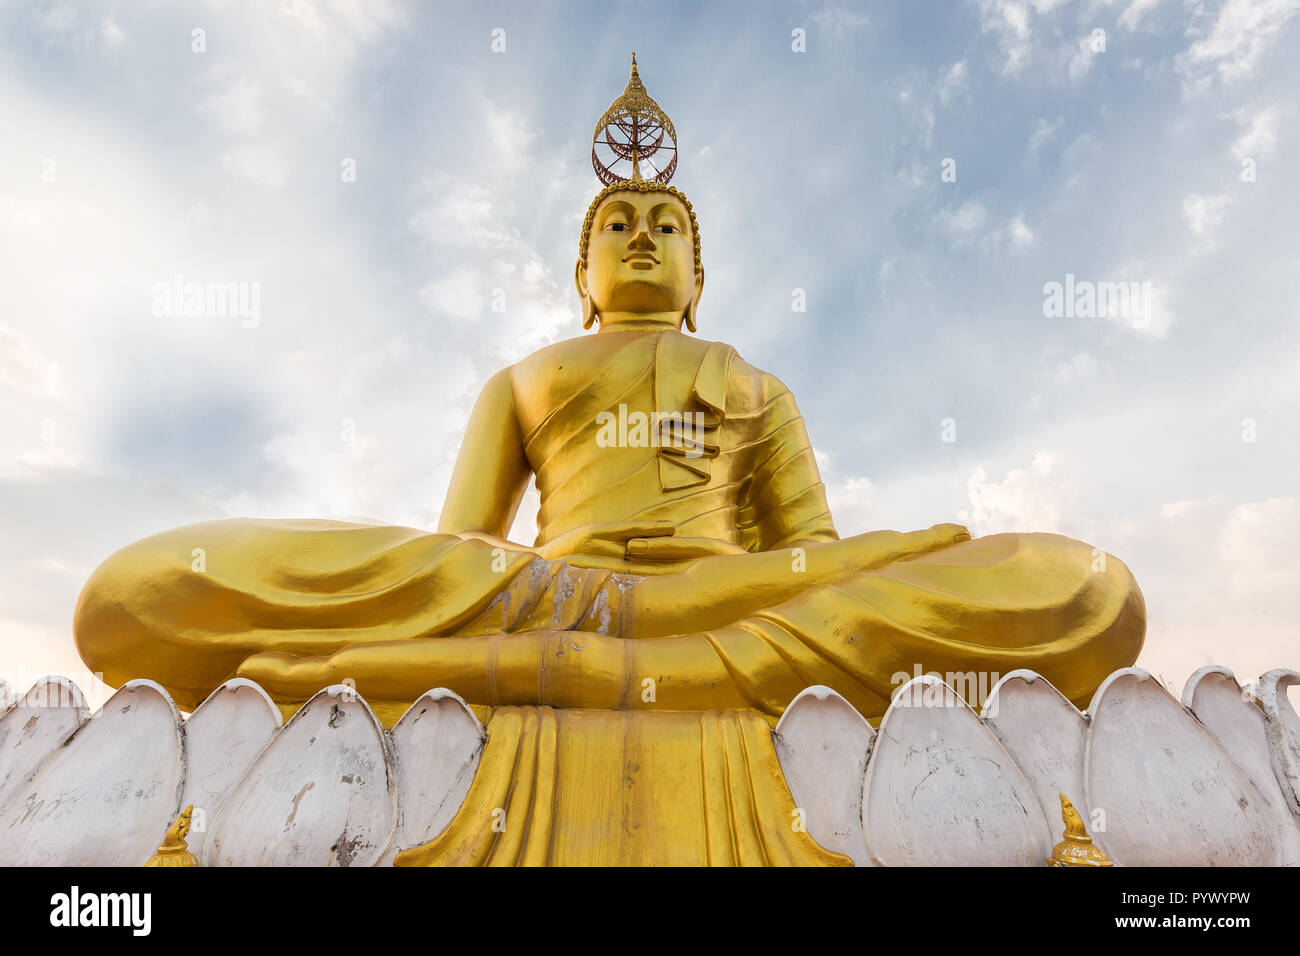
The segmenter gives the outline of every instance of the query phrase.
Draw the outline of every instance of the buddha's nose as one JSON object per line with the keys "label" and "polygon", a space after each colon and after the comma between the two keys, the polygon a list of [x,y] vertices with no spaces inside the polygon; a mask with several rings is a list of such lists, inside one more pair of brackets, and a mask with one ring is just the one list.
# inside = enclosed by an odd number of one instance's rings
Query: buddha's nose
{"label": "buddha's nose", "polygon": [[632,238],[629,242],[628,248],[634,250],[654,250],[656,246],[647,225],[640,223],[636,229]]}

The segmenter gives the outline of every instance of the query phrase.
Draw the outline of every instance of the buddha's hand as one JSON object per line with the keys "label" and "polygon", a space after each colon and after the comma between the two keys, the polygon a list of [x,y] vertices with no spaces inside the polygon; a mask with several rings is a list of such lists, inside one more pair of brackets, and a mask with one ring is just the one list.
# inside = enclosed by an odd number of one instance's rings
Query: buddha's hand
{"label": "buddha's hand", "polygon": [[667,567],[709,556],[744,553],[744,548],[729,542],[705,537],[675,536],[676,526],[671,520],[595,523],[570,531],[538,548],[538,552],[546,559],[562,559],[577,567],[594,567],[618,570],[628,561],[662,563]]}
{"label": "buddha's hand", "polygon": [[826,569],[833,575],[880,568],[897,562],[919,557],[971,539],[970,532],[964,526],[953,523],[936,524],[925,531],[901,532],[884,530],[864,533],[819,546],[823,554],[819,556],[823,564],[829,562]]}
{"label": "buddha's hand", "polygon": [[628,543],[632,540],[674,535],[676,525],[670,521],[655,521],[593,523],[573,529],[535,549],[545,558],[552,560],[588,557],[622,561],[627,552]]}
{"label": "buddha's hand", "polygon": [[923,534],[932,534],[941,547],[971,539],[971,534],[965,526],[954,523],[941,523],[933,526]]}

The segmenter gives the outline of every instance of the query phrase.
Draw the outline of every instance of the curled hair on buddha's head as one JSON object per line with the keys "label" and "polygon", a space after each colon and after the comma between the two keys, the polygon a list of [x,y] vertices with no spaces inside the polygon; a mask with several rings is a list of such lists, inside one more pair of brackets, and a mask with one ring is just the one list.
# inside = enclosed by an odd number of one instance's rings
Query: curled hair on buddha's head
{"label": "curled hair on buddha's head", "polygon": [[[604,187],[592,201],[585,216],[580,234],[579,263],[583,269],[588,268],[588,254],[591,230],[593,226],[597,209],[607,197],[617,192],[665,192],[677,198],[685,208],[689,216],[693,249],[694,272],[697,277],[702,273],[701,245],[697,215],[685,194],[673,186],[653,181],[618,180]],[[691,332],[697,331],[693,317],[688,314],[685,322]],[[593,317],[584,320],[584,328],[590,328],[594,321]]]}

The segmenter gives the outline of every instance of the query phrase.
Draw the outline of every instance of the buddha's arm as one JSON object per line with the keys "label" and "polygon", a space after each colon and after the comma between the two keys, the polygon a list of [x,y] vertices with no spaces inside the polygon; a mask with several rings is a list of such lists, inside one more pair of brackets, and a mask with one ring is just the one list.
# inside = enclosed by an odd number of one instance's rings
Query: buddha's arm
{"label": "buddha's arm", "polygon": [[508,544],[505,540],[513,523],[532,471],[524,452],[521,430],[514,401],[509,368],[492,375],[481,391],[470,417],[452,476],[438,525],[438,532],[466,534]]}
{"label": "buddha's arm", "polygon": [[712,556],[695,561],[684,570],[667,576],[646,576],[631,593],[637,637],[658,637],[723,626],[767,607],[774,606],[817,586],[834,584],[849,575],[873,570],[948,547],[971,537],[965,528],[955,524],[939,524],[921,532],[876,531],[828,542],[814,542],[761,553]]}
{"label": "buddha's arm", "polygon": [[763,372],[762,439],[754,450],[754,468],[742,503],[741,516],[743,542],[750,551],[770,551],[838,540],[838,535],[833,523],[813,449],[793,395],[775,376]]}

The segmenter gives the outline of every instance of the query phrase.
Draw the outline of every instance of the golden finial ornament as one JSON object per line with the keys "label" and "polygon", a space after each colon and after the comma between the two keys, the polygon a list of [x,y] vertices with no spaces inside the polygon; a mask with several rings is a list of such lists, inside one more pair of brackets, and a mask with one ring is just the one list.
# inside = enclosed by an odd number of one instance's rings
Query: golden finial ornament
{"label": "golden finial ornament", "polygon": [[185,808],[167,830],[163,841],[159,846],[156,853],[143,865],[147,867],[198,867],[198,861],[194,854],[189,852],[186,840],[190,827],[193,808],[191,804]]}
{"label": "golden finial ornament", "polygon": [[1065,795],[1061,792],[1062,819],[1065,824],[1064,839],[1056,845],[1047,860],[1048,865],[1054,867],[1110,867],[1114,864],[1101,849],[1095,845],[1087,831],[1082,817]]}
{"label": "golden finial ornament", "polygon": [[[633,51],[630,76],[624,91],[603,114],[595,127],[592,149],[592,165],[599,179],[606,187],[617,182],[647,182],[642,170],[642,164],[649,165],[654,175],[647,181],[665,184],[672,178],[677,165],[677,135],[672,122],[656,101],[650,97],[639,75],[636,55]],[[659,163],[666,156],[667,163]]]}

